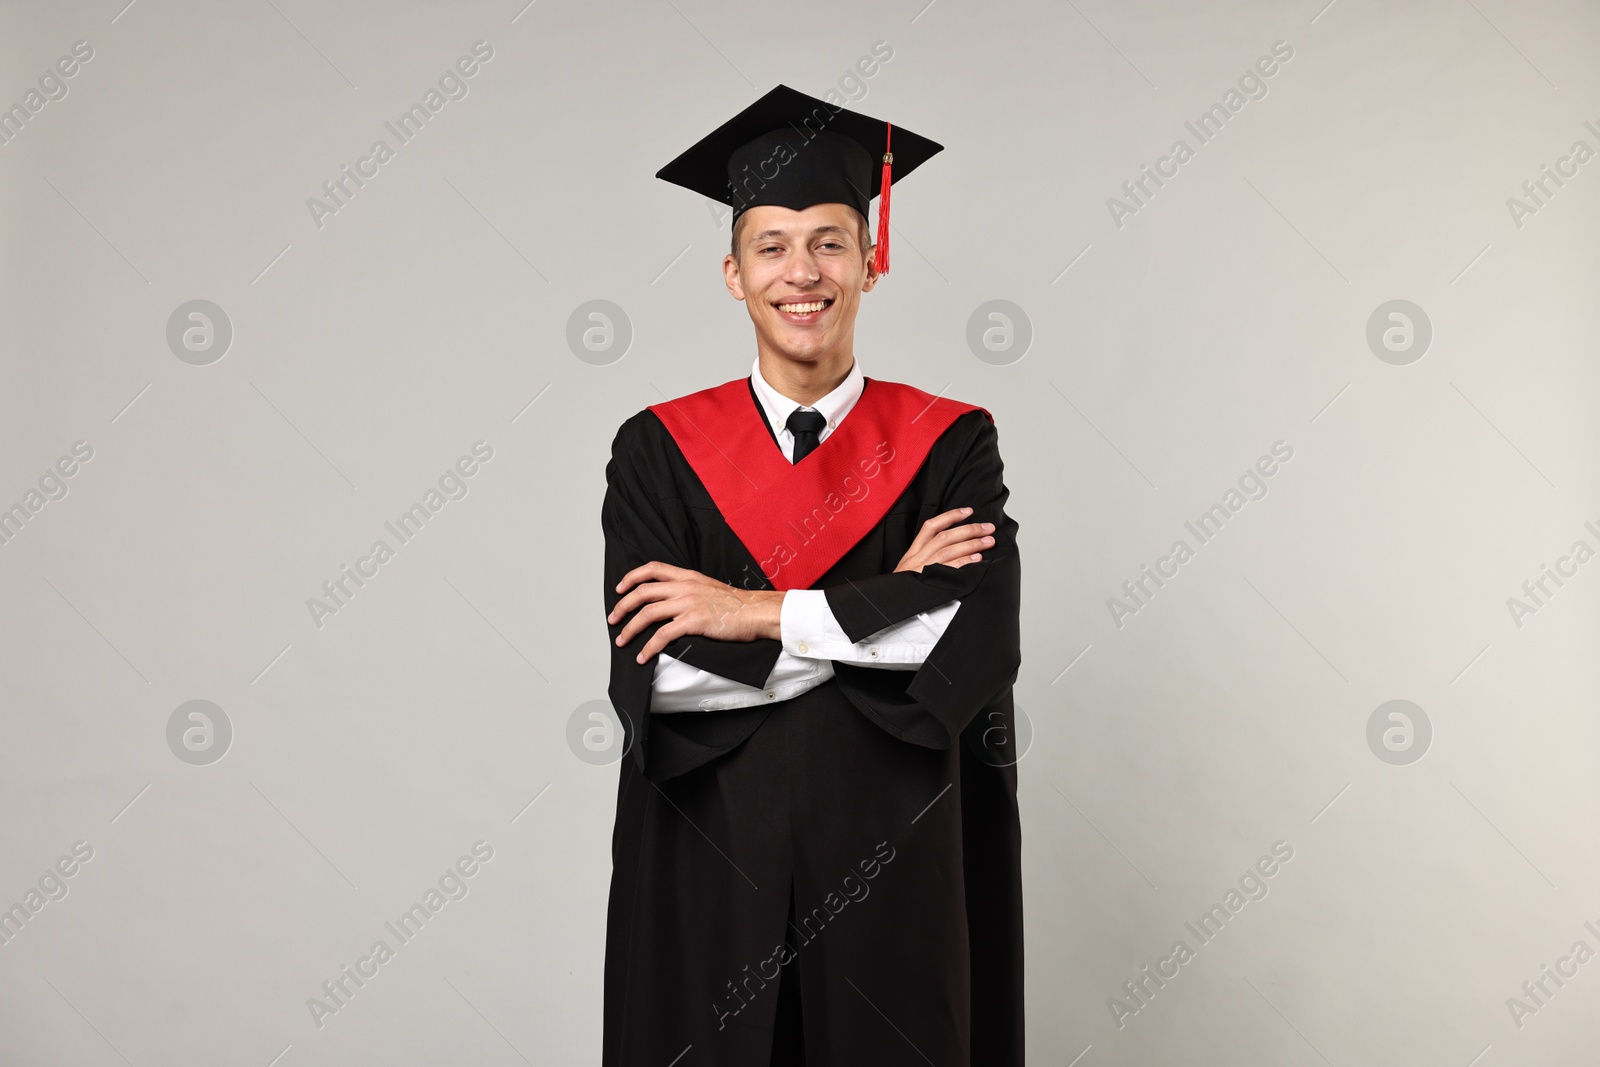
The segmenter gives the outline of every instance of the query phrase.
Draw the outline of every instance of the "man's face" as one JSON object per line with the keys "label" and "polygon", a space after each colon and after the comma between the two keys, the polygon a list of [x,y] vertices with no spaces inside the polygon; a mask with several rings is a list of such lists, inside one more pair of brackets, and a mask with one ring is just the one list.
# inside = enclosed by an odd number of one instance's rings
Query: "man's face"
{"label": "man's face", "polygon": [[814,363],[850,344],[861,293],[872,290],[878,276],[872,269],[868,250],[860,243],[860,216],[847,205],[826,202],[799,211],[767,204],[748,209],[739,220],[740,258],[729,256],[724,260],[725,279],[732,296],[745,302],[761,345],[790,359]]}

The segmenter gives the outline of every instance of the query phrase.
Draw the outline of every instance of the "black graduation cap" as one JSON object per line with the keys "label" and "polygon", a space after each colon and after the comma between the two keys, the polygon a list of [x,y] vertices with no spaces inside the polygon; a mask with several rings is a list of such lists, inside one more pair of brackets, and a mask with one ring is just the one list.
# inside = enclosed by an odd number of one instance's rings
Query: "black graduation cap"
{"label": "black graduation cap", "polygon": [[888,272],[888,226],[892,178],[902,178],[942,149],[942,145],[907,130],[892,131],[889,123],[833,105],[780,84],[657,172],[657,177],[732,206],[734,224],[748,207],[771,204],[799,211],[819,203],[845,203],[867,217],[870,199],[881,195],[875,258],[877,272]]}

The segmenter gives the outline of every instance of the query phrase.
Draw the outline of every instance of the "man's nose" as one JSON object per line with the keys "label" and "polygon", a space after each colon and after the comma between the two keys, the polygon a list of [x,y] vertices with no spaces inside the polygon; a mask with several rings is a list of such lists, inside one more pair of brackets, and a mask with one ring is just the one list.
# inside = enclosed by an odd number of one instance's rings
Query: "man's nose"
{"label": "man's nose", "polygon": [[802,249],[792,253],[786,265],[785,281],[798,286],[808,286],[816,282],[820,276],[816,264],[816,259],[809,249]]}

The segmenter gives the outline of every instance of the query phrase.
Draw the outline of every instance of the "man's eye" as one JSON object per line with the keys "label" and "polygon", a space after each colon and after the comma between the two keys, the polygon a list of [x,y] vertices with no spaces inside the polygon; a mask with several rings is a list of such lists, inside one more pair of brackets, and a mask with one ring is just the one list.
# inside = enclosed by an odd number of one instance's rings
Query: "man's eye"
{"label": "man's eye", "polygon": [[830,241],[825,243],[821,246],[825,248],[843,249],[843,245],[839,242],[835,241]]}
{"label": "man's eye", "polygon": [[771,246],[770,245],[758,249],[758,253],[765,253],[778,250],[777,246]]}

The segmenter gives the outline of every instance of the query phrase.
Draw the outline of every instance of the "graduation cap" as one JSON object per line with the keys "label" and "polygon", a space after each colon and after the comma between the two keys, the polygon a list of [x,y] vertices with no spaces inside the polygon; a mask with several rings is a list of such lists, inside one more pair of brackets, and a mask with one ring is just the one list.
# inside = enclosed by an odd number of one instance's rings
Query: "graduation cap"
{"label": "graduation cap", "polygon": [[906,130],[892,131],[889,123],[830,104],[780,84],[657,172],[656,176],[732,206],[734,225],[745,210],[758,205],[776,205],[799,211],[819,203],[842,203],[855,208],[866,218],[871,197],[881,195],[874,263],[877,273],[888,273],[890,194],[892,178],[903,178],[944,146]]}

